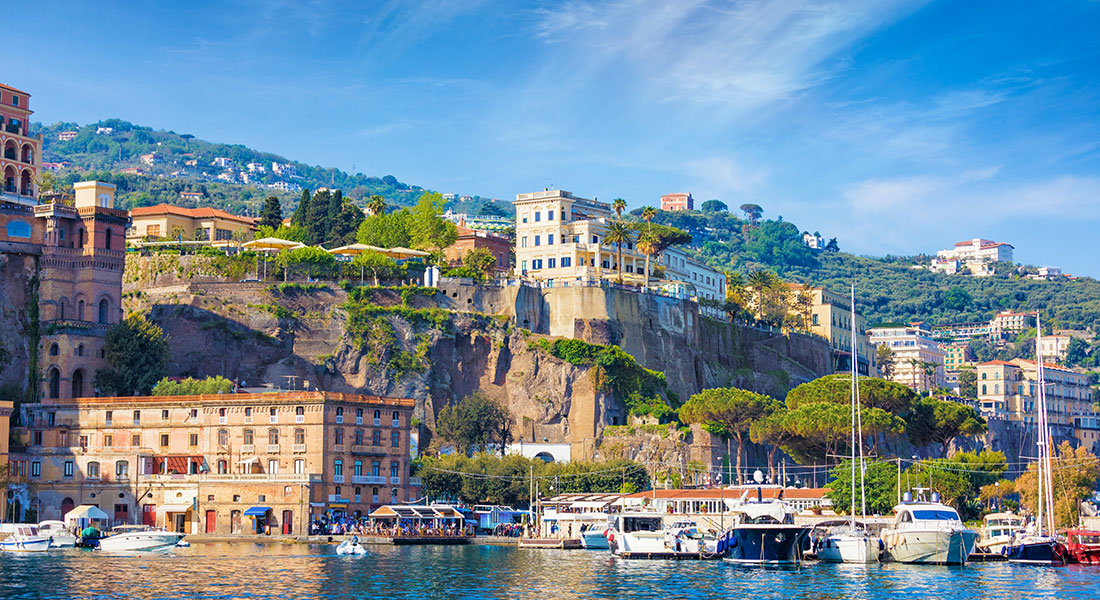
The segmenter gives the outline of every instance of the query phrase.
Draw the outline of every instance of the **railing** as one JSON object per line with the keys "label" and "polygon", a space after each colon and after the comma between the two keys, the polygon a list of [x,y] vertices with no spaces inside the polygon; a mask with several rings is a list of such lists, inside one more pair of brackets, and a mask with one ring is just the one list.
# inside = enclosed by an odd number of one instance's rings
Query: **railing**
{"label": "railing", "polygon": [[384,448],[380,446],[358,445],[353,445],[350,452],[354,455],[375,455],[379,456],[387,454]]}
{"label": "railing", "polygon": [[352,475],[352,484],[367,484],[368,476],[358,475]]}
{"label": "railing", "polygon": [[420,477],[410,477],[407,483],[411,486],[420,486],[422,485],[422,481]]}
{"label": "railing", "polygon": [[392,485],[399,485],[401,482],[401,477],[390,477],[388,482]]}
{"label": "railing", "polygon": [[333,475],[333,482],[336,483],[340,484],[344,483],[344,476],[342,475]]}
{"label": "railing", "polygon": [[175,474],[171,475],[161,474],[142,475],[143,480],[153,482],[165,482],[183,479],[191,481],[210,482],[228,482],[232,481],[249,482],[274,482],[297,483],[313,483],[321,481],[321,476],[317,474],[294,473],[278,474],[265,473],[253,474],[208,474]]}
{"label": "railing", "polygon": [[246,445],[242,445],[240,449],[241,454],[255,454],[255,448],[254,444],[248,444]]}
{"label": "railing", "polygon": [[363,479],[360,483],[372,485],[386,485],[386,478],[382,476],[363,476],[359,479]]}
{"label": "railing", "polygon": [[294,444],[292,448],[292,452],[296,454],[305,453],[306,451],[306,444]]}
{"label": "railing", "polygon": [[265,451],[269,454],[276,454],[280,452],[280,446],[277,444],[268,444]]}

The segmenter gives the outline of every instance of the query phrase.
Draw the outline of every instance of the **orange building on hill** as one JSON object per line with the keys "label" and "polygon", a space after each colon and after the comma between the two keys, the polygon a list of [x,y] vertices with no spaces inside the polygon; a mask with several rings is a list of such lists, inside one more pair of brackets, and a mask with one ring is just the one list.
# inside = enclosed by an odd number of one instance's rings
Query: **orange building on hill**
{"label": "orange building on hill", "polygon": [[195,208],[186,208],[162,203],[154,206],[133,208],[130,212],[132,224],[126,235],[127,242],[137,245],[144,241],[167,240],[206,241],[215,246],[225,245],[251,240],[257,228],[256,219],[234,215],[222,210],[209,207]]}
{"label": "orange building on hill", "polygon": [[466,253],[476,248],[485,248],[496,258],[495,273],[506,273],[511,270],[514,262],[512,256],[512,242],[508,238],[488,232],[475,230],[466,227],[464,220],[457,225],[458,236],[455,243],[444,250],[446,260],[450,266],[461,266]]}

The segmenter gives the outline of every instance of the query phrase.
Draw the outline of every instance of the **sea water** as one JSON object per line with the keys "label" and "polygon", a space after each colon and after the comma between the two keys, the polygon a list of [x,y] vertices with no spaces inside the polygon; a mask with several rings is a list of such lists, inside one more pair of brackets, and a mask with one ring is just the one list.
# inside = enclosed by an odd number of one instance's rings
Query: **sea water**
{"label": "sea water", "polygon": [[97,551],[63,550],[21,555],[0,553],[0,599],[78,598],[147,599],[202,598],[222,599],[371,598],[485,598],[551,600],[562,598],[673,598],[900,599],[1049,598],[1053,600],[1100,599],[1100,567],[1074,566],[1058,568],[989,563],[952,567],[891,564],[839,565],[810,562],[798,568],[743,567],[716,561],[671,561],[619,560],[606,551],[520,549],[513,546],[370,546],[368,556],[335,556],[335,546],[238,542],[228,543],[193,543],[190,548],[179,548],[165,554],[113,555]]}

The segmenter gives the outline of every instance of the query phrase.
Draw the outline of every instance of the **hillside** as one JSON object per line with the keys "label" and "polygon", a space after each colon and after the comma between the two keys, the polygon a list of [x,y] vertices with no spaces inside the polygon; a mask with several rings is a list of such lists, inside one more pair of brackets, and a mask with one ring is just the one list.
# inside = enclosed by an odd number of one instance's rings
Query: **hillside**
{"label": "hillside", "polygon": [[[243,146],[204,141],[191,135],[139,126],[116,118],[91,124],[61,122],[50,125],[32,122],[32,133],[44,134],[43,162],[66,164],[56,172],[61,186],[92,177],[119,185],[119,203],[125,208],[168,202],[193,207],[197,202],[181,199],[180,192],[201,192],[205,197],[196,204],[219,207],[233,212],[258,211],[263,198],[274,195],[282,200],[285,212],[294,209],[302,188],[313,191],[321,187],[342,190],[345,196],[358,202],[373,194],[385,196],[391,206],[411,206],[425,190],[421,187],[400,182],[393,175],[371,176],[308,164]],[[451,203],[458,212],[477,212],[486,201],[475,196],[468,201]],[[61,132],[75,132],[73,139],[60,140]],[[261,165],[263,170],[247,168],[250,162]],[[127,169],[141,169],[141,174],[122,173]],[[280,163],[279,173],[273,170],[272,163]],[[504,210],[510,210],[510,204],[499,203]],[[144,162],[141,156],[156,154]]]}

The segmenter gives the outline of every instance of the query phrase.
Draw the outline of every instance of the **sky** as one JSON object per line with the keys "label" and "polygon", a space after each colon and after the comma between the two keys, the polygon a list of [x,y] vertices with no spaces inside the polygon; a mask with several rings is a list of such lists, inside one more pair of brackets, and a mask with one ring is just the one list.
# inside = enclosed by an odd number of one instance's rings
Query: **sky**
{"label": "sky", "polygon": [[1013,244],[1017,263],[1059,266],[1072,274],[1100,276],[1100,254],[1093,245],[1100,216],[1100,1],[743,0],[739,1],[501,2],[486,0],[427,0],[420,2],[239,1],[135,2],[41,0],[10,7],[0,81],[29,92],[37,121],[87,123],[110,117],[277,153],[300,161],[382,176],[437,190],[505,199],[549,187],[604,201],[623,196],[631,208],[657,204],[662,193],[691,192],[698,203],[717,197],[733,209],[750,201],[806,230],[837,238],[842,250],[868,255],[931,253],[975,236]]}

